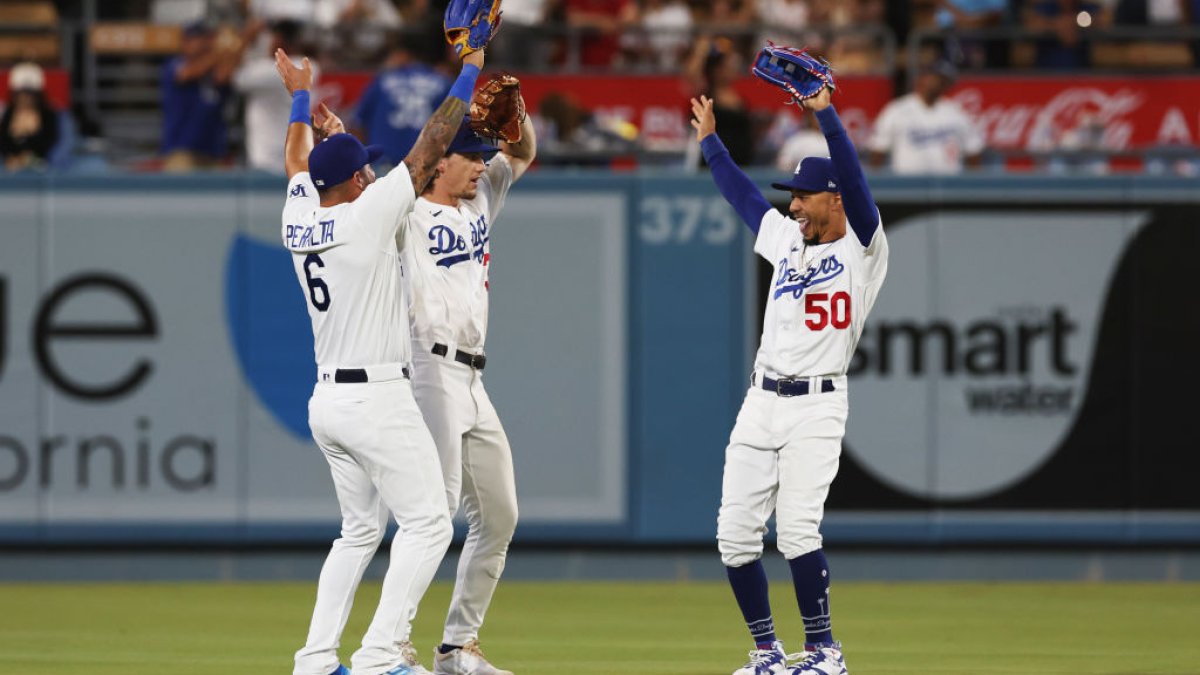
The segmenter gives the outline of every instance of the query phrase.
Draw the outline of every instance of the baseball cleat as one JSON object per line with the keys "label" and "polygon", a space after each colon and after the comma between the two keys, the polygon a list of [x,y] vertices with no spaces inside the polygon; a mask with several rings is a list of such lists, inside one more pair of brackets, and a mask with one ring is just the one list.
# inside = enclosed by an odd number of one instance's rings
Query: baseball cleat
{"label": "baseball cleat", "polygon": [[777,675],[783,673],[787,670],[787,662],[792,659],[799,658],[797,654],[789,655],[785,653],[782,642],[777,641],[773,643],[771,650],[754,650],[749,652],[750,661],[734,672],[732,675]]}
{"label": "baseball cleat", "polygon": [[511,671],[499,669],[488,662],[480,648],[478,640],[474,639],[459,648],[443,654],[435,647],[434,675],[514,675]]}
{"label": "baseball cleat", "polygon": [[800,661],[791,665],[787,671],[787,675],[849,675],[841,649],[841,643],[835,642],[818,645],[808,646]]}
{"label": "baseball cleat", "polygon": [[398,644],[403,659],[402,663],[382,675],[429,675],[430,673],[423,665],[419,663],[418,653],[410,641],[405,641]]}
{"label": "baseball cleat", "polygon": [[330,673],[330,675],[351,675],[351,671],[345,666],[339,664],[338,668]]}

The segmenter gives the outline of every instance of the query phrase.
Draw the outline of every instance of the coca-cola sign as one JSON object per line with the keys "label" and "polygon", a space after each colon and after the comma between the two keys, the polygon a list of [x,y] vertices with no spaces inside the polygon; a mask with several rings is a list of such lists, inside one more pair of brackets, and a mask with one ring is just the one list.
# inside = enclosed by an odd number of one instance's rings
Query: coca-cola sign
{"label": "coca-cola sign", "polygon": [[1165,145],[1195,145],[1200,135],[1200,77],[1123,78],[1122,77],[963,78],[949,93],[981,127],[990,147],[1001,149],[1043,150],[1056,149],[1090,149],[1123,150]]}

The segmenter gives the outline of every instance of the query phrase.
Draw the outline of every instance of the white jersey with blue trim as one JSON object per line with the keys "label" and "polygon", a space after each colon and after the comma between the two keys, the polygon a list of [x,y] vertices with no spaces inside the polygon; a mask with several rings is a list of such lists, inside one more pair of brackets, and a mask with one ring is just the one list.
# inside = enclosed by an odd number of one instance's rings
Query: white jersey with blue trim
{"label": "white jersey with blue trim", "polygon": [[835,241],[811,246],[804,243],[799,223],[771,208],[762,218],[754,250],[773,265],[773,276],[765,312],[762,339],[754,367],[774,378],[845,375],[863,329],[865,320],[877,297],[887,272],[888,245],[881,223],[876,227],[869,245],[864,247],[852,229],[848,228],[845,236]]}
{"label": "white jersey with blue trim", "polygon": [[497,154],[479,180],[476,197],[459,201],[458,207],[438,204],[421,197],[401,229],[409,244],[402,253],[408,285],[413,338],[423,343],[440,343],[475,352],[482,350],[487,334],[491,229],[503,205],[513,181],[512,166],[503,154]]}
{"label": "white jersey with blue trim", "polygon": [[313,327],[315,359],[319,367],[344,368],[410,362],[411,350],[406,307],[401,288],[402,277],[397,246],[405,243],[397,235],[404,217],[412,210],[416,197],[407,167],[403,163],[370,185],[356,200],[324,208],[308,172],[297,173],[290,182],[282,217],[282,238],[291,255]]}

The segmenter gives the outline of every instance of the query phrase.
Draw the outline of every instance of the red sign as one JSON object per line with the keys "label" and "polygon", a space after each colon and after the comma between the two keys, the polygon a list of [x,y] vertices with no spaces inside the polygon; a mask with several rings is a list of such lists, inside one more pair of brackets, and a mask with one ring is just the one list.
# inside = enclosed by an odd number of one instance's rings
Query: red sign
{"label": "red sign", "polygon": [[989,146],[994,148],[1027,150],[1080,149],[1124,150],[1157,145],[1195,145],[1200,135],[1200,77],[1152,77],[1124,78],[1079,76],[1046,78],[982,77],[962,78],[948,96],[957,101],[972,118],[980,122]]}
{"label": "red sign", "polygon": [[[70,83],[68,71],[59,69],[44,69],[45,79],[45,92],[52,105],[59,110],[64,110],[68,108],[70,103]],[[8,76],[8,70],[0,70],[0,101],[8,101],[9,97]]]}
{"label": "red sign", "polygon": [[[594,75],[518,75],[528,109],[536,114],[542,100],[551,93],[563,93],[580,106],[609,121],[633,123],[644,145],[665,147],[682,145],[690,141],[693,131],[688,122],[690,115],[689,98],[695,94],[685,79],[668,76]],[[863,141],[875,117],[892,96],[892,85],[887,77],[839,78],[839,89],[834,100],[843,121],[856,141]],[[319,89],[322,99],[336,110],[347,111],[360,97],[373,75],[369,73],[338,73],[323,76]],[[799,117],[800,109],[786,104],[786,94],[749,77],[737,83],[736,89],[752,110],[777,112],[781,116]]]}

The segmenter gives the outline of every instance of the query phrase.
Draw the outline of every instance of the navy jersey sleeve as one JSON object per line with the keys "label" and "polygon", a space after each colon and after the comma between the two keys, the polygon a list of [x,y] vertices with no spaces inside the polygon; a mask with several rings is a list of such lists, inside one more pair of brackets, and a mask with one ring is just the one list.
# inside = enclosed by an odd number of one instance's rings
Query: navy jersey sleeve
{"label": "navy jersey sleeve", "polygon": [[832,105],[815,113],[822,131],[826,138],[831,158],[838,181],[839,188],[848,222],[863,246],[869,246],[875,231],[879,225],[879,214],[868,186],[856,150]]}
{"label": "navy jersey sleeve", "polygon": [[752,232],[758,233],[764,214],[771,210],[771,206],[754,183],[737,166],[715,132],[704,138],[701,147],[706,161],[709,165],[713,179],[722,195],[733,207]]}

